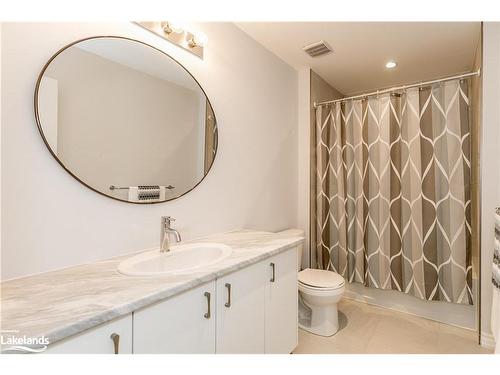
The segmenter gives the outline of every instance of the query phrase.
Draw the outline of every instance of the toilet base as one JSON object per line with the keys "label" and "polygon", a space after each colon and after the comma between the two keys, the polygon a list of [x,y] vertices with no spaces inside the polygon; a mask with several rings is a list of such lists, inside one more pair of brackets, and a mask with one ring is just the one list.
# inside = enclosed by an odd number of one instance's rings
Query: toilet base
{"label": "toilet base", "polygon": [[325,306],[318,306],[312,307],[304,301],[305,304],[312,310],[311,313],[310,325],[307,325],[299,323],[300,328],[317,335],[328,337],[333,335],[339,330],[338,313],[337,304]]}

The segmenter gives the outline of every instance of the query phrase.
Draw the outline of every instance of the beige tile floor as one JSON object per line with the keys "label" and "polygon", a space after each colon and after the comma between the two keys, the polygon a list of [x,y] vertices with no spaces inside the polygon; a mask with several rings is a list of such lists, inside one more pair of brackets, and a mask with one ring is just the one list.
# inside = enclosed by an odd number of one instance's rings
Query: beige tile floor
{"label": "beige tile floor", "polygon": [[339,331],[331,337],[321,337],[299,329],[299,344],[293,353],[300,354],[425,354],[492,353],[493,352],[477,345],[477,336],[475,332],[455,327],[407,314],[386,309],[351,300],[343,299],[339,305]]}

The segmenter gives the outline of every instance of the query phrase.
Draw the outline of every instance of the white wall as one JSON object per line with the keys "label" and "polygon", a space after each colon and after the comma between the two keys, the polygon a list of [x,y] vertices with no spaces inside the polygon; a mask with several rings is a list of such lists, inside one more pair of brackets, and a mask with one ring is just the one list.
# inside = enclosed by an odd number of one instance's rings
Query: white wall
{"label": "white wall", "polygon": [[[0,69],[0,130],[3,129],[2,104],[1,106],[2,100],[2,69]],[[4,23],[0,22],[0,64],[2,60],[2,52],[3,48],[2,37],[2,32],[3,24]],[[2,131],[0,131],[0,179],[2,174]],[[0,215],[0,245],[2,242],[2,215]],[[0,182],[0,213],[2,210],[2,185]],[[2,266],[1,268],[2,261],[0,255],[0,280],[2,280]],[[0,247],[0,253],[1,251],[1,245]]]}
{"label": "white wall", "polygon": [[[158,245],[160,215],[170,215],[176,218],[175,226],[186,240],[206,234],[244,227],[274,231],[297,225],[297,73],[230,23],[194,24],[209,37],[205,59],[201,60],[131,23],[106,24],[80,23],[48,24],[6,23],[2,31],[2,169],[2,278],[6,279],[118,255]],[[38,73],[53,53],[66,44],[78,39],[97,35],[120,35],[139,39],[164,50],[187,67],[200,82],[213,104],[219,127],[219,150],[213,168],[199,187],[180,199],[156,205],[135,205],[111,200],[84,187],[64,171],[47,151],[36,129],[33,112],[33,92]]]}
{"label": "white wall", "polygon": [[482,98],[483,102],[482,115],[482,138],[480,162],[481,166],[481,335],[482,342],[487,345],[492,345],[491,322],[491,313],[492,291],[491,275],[494,240],[494,208],[500,205],[500,158],[499,154],[500,142],[500,23],[485,22],[483,26],[483,41]]}

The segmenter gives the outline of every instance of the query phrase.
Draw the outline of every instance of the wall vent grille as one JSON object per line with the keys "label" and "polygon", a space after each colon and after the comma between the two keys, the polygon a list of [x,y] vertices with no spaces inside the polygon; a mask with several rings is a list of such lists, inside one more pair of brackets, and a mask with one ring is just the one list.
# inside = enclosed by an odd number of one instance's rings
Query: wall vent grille
{"label": "wall vent grille", "polygon": [[310,44],[304,47],[303,48],[303,52],[304,51],[309,55],[312,57],[318,57],[333,52],[333,51],[322,39],[321,41]]}

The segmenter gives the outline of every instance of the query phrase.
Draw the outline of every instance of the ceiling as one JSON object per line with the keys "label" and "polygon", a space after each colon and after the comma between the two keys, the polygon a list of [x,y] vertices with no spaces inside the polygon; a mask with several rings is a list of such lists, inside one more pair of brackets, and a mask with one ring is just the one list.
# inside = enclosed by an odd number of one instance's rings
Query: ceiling
{"label": "ceiling", "polygon": [[[471,71],[480,35],[480,22],[401,22],[397,23],[385,22],[249,22],[236,24],[239,28],[294,68],[298,69],[310,67],[345,96],[397,85],[417,82],[469,71]],[[326,41],[335,53],[313,58],[302,51],[302,47],[320,40]],[[395,69],[389,70],[385,68],[385,63],[390,60],[394,60],[399,64]]]}

